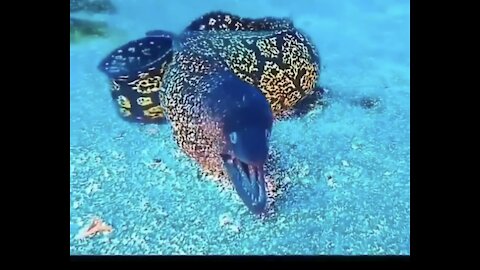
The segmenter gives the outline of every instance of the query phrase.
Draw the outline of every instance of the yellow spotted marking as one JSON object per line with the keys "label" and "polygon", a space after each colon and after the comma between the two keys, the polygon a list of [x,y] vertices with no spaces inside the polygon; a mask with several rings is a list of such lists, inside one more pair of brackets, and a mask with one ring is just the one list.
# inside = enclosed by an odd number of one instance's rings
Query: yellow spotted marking
{"label": "yellow spotted marking", "polygon": [[129,110],[125,108],[120,108],[120,113],[121,113],[123,117],[127,117],[131,115],[131,114],[130,110]]}
{"label": "yellow spotted marking", "polygon": [[141,106],[145,106],[150,105],[153,103],[151,97],[141,97],[137,98],[137,104]]}
{"label": "yellow spotted marking", "polygon": [[163,117],[163,111],[160,105],[158,105],[156,106],[143,111],[145,116],[146,116],[152,119],[159,118]]}
{"label": "yellow spotted marking", "polygon": [[131,88],[141,94],[148,94],[152,93],[157,92],[160,90],[161,86],[161,76],[155,76],[153,77],[147,77],[144,79],[136,80],[130,83],[130,84],[135,85]]}
{"label": "yellow spotted marking", "polygon": [[123,108],[131,109],[129,108],[131,108],[131,104],[127,97],[126,97],[122,95],[120,95],[119,97],[118,95],[117,101],[119,105]]}

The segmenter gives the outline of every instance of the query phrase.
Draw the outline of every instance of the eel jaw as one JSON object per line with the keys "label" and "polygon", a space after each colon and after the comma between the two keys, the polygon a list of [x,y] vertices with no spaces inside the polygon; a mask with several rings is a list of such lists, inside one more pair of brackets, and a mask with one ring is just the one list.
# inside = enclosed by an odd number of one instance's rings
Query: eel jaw
{"label": "eel jaw", "polygon": [[237,193],[249,210],[255,214],[260,214],[264,212],[266,207],[267,201],[266,186],[265,182],[263,166],[250,165],[230,155],[224,154],[223,153],[222,158],[224,162],[224,166],[228,174],[230,180],[233,184]]}

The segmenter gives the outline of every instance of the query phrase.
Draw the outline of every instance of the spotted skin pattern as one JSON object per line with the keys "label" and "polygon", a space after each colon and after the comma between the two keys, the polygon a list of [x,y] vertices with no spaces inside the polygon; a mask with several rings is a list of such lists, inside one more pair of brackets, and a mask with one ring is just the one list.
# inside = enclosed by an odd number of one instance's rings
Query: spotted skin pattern
{"label": "spotted skin pattern", "polygon": [[218,170],[216,169],[221,163],[219,154],[224,146],[217,138],[221,138],[221,123],[209,118],[208,107],[203,106],[203,97],[212,85],[205,80],[205,76],[212,74],[218,71],[217,62],[202,58],[202,56],[186,50],[175,53],[168,73],[166,74],[164,87],[160,92],[161,105],[164,109],[167,117],[172,126],[176,141],[181,149],[188,155],[199,162],[202,168],[218,177]]}
{"label": "spotted skin pattern", "polygon": [[293,24],[291,20],[279,18],[267,17],[259,19],[243,18],[230,13],[215,11],[203,15],[195,20],[188,26],[186,27],[185,31],[268,31],[273,30],[293,28]]}
{"label": "spotted skin pattern", "polygon": [[316,50],[306,37],[295,28],[281,30],[256,32],[248,31],[207,31],[187,32],[180,36],[178,42],[198,53],[215,59],[222,62],[241,79],[259,88],[266,97],[271,105],[274,115],[279,118],[294,107],[304,98],[312,94],[315,89],[319,74],[320,61]]}
{"label": "spotted skin pattern", "polygon": [[111,88],[111,95],[117,106],[122,117],[127,120],[145,123],[158,123],[164,121],[164,114],[159,104],[158,93],[162,85],[162,79],[165,73],[173,55],[172,46],[172,36],[162,35],[157,34],[154,36],[149,36],[129,42],[114,50],[102,60],[98,68],[109,77]]}
{"label": "spotted skin pattern", "polygon": [[160,104],[158,93],[162,85],[162,78],[165,73],[168,62],[164,62],[159,69],[154,69],[149,72],[139,74],[135,77],[125,76],[111,81],[112,87],[112,98],[117,101],[121,115],[127,119],[135,117],[134,121],[149,122],[159,122],[163,120],[165,116],[159,104]]}

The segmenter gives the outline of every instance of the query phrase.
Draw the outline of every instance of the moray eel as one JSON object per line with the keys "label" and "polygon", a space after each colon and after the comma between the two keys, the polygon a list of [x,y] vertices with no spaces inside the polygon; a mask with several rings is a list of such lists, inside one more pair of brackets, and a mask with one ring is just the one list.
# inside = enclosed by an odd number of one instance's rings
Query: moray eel
{"label": "moray eel", "polygon": [[[320,59],[315,48],[307,37],[294,27],[290,20],[273,18],[249,19],[222,12],[211,12],[193,21],[178,35],[159,30],[148,31],[145,37],[127,44],[115,50],[103,60],[99,67],[111,79],[113,87],[112,96],[117,102],[124,117],[142,122],[155,122],[165,118],[172,126],[174,138],[180,148],[201,166],[204,172],[213,176],[226,186],[233,185],[237,193],[244,203],[253,213],[260,214],[265,212],[275,199],[277,186],[267,179],[264,171],[269,151],[269,143],[273,121],[296,109],[302,100],[308,99],[315,91],[319,73]],[[142,104],[138,100],[149,101]],[[148,112],[152,107],[155,113]]]}

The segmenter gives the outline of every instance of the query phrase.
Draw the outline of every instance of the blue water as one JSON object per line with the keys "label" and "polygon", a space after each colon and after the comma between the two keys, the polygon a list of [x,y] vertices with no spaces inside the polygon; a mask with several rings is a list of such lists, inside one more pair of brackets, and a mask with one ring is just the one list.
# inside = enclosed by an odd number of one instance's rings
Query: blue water
{"label": "blue water", "polygon": [[[116,31],[112,37],[91,40],[71,45],[70,121],[71,127],[70,254],[216,254],[258,254],[359,255],[410,254],[410,1],[379,0],[375,1],[310,1],[265,0],[261,1],[199,1],[115,0],[118,13],[107,15],[78,14],[77,17],[87,17],[108,22]],[[245,17],[289,16],[297,26],[310,36],[319,50],[324,67],[319,83],[329,89],[328,106],[316,109],[304,117],[275,123],[272,134],[272,146],[281,153],[280,165],[290,180],[290,189],[278,200],[275,217],[261,221],[250,214],[232,191],[221,191],[213,182],[199,176],[198,167],[181,153],[174,143],[169,125],[147,126],[128,123],[119,118],[110,96],[108,81],[96,68],[101,59],[112,50],[126,42],[143,36],[146,31],[156,29],[178,32],[198,16],[213,10],[221,10]],[[89,224],[95,215],[114,228],[111,233],[80,240],[75,237]],[[380,108],[366,110],[350,102],[365,95],[380,100]],[[162,166],[152,165],[153,159],[162,159]],[[224,219],[233,224],[224,225]]]}

